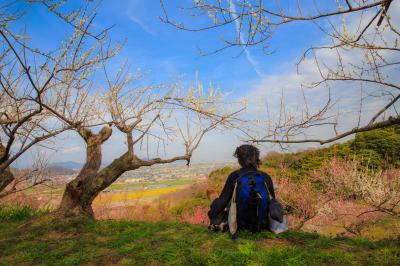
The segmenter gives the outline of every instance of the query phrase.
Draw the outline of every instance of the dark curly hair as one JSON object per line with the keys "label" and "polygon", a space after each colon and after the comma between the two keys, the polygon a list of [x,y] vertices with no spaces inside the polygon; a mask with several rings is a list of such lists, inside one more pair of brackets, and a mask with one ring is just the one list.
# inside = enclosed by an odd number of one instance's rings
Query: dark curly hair
{"label": "dark curly hair", "polygon": [[260,157],[260,152],[258,148],[254,146],[250,145],[242,145],[238,147],[237,147],[234,153],[234,157],[236,157],[241,167],[245,168],[249,167],[258,168],[260,164],[260,160],[259,155]]}

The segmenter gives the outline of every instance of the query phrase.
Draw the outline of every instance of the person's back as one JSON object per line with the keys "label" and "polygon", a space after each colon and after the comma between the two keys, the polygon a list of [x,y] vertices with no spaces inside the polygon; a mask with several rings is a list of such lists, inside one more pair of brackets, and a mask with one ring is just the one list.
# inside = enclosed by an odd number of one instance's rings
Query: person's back
{"label": "person's back", "polygon": [[210,210],[208,214],[210,219],[210,229],[221,229],[223,224],[227,224],[228,215],[228,211],[232,200],[234,200],[237,207],[237,225],[239,229],[248,229],[254,232],[258,231],[262,228],[266,227],[267,223],[268,201],[270,196],[275,199],[272,180],[269,175],[257,169],[260,163],[259,155],[259,151],[256,147],[249,145],[242,145],[236,149],[234,156],[238,159],[241,169],[232,172],[228,177],[224,187],[219,197],[213,200]]}

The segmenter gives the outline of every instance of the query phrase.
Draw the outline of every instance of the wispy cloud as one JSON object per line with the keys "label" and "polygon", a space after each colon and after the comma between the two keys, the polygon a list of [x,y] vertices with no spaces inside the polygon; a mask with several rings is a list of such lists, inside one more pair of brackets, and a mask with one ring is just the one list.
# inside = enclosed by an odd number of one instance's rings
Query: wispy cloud
{"label": "wispy cloud", "polygon": [[[254,70],[261,79],[263,76],[262,72],[258,63],[254,58],[251,53],[247,47],[244,47],[244,52],[246,56],[247,59],[252,66]],[[230,0],[228,0],[228,3],[230,7],[232,12],[235,14],[237,14],[236,7],[234,3]],[[237,32],[239,33],[240,29],[240,25],[239,20],[235,20],[235,27]],[[241,43],[245,43],[244,39],[242,34],[240,34],[240,41]]]}
{"label": "wispy cloud", "polygon": [[154,30],[149,27],[144,21],[137,16],[134,15],[129,12],[131,11],[128,11],[127,14],[130,20],[138,25],[146,32],[152,35],[152,36],[156,36],[157,34]]}

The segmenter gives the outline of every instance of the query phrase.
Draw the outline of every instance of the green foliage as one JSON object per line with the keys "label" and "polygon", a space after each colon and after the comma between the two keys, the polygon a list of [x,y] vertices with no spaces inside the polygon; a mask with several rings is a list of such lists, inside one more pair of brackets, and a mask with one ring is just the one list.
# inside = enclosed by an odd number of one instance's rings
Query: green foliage
{"label": "green foliage", "polygon": [[5,221],[18,221],[25,220],[37,215],[46,213],[49,211],[45,209],[36,209],[29,206],[23,205],[0,205],[0,222]]}
{"label": "green foliage", "polygon": [[269,156],[265,157],[262,161],[263,167],[277,169],[281,168],[286,168],[285,174],[289,175],[293,179],[298,181],[307,177],[310,171],[318,169],[322,165],[324,161],[328,160],[335,156],[338,156],[337,149],[342,153],[347,148],[345,144],[340,144],[332,147],[312,150],[301,151],[303,152],[280,154],[276,154],[271,157]]}
{"label": "green foliage", "polygon": [[382,163],[390,165],[400,166],[400,126],[394,126],[387,128],[365,132],[357,134],[354,140],[351,144],[352,149],[357,153],[365,153],[369,152],[372,154],[365,156],[370,159],[375,163]]}
{"label": "green foliage", "polygon": [[213,171],[208,175],[211,182],[210,182],[212,186],[211,188],[217,190],[217,191],[221,191],[229,174],[233,172],[235,169],[231,167],[227,166],[224,167]]}
{"label": "green foliage", "polygon": [[376,151],[371,149],[357,149],[351,154],[352,158],[362,163],[362,165],[367,166],[370,168],[372,168],[376,169],[382,167],[388,167],[389,165],[385,159]]}
{"label": "green foliage", "polygon": [[18,228],[19,224],[8,222],[0,222],[0,265],[139,265],[360,265],[364,264],[375,265],[398,265],[400,261],[400,244],[398,240],[386,240],[376,242],[364,239],[332,238],[296,231],[292,231],[279,235],[263,232],[259,234],[252,234],[248,232],[240,232],[237,240],[232,241],[227,234],[210,232],[204,227],[179,223],[158,223],[123,221],[106,221],[74,220],[56,221],[37,223],[23,230]]}
{"label": "green foliage", "polygon": [[[280,154],[278,153],[273,153],[262,159],[262,166],[265,168],[271,168],[275,170],[277,175],[284,174],[290,177],[294,180],[300,181],[308,178],[311,172],[321,167],[324,162],[333,158],[342,159],[355,159],[361,162],[365,166],[376,168],[400,167],[400,126],[394,126],[387,128],[374,130],[357,134],[355,138],[344,143],[336,144],[326,148],[307,150],[301,152]],[[284,173],[278,171],[285,168]]]}

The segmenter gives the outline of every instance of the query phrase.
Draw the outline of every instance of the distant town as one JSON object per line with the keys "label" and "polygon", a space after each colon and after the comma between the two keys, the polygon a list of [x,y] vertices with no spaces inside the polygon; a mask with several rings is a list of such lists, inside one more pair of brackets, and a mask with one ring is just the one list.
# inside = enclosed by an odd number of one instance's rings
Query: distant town
{"label": "distant town", "polygon": [[198,179],[207,178],[209,173],[214,170],[222,167],[226,165],[234,165],[234,163],[215,163],[207,164],[193,164],[189,166],[183,165],[160,165],[149,167],[143,167],[136,170],[127,172],[123,174],[120,178],[119,182],[129,182],[158,181],[165,180],[188,179]]}
{"label": "distant town", "polygon": [[[142,182],[153,182],[169,180],[190,179],[203,179],[207,178],[210,172],[225,166],[233,166],[237,165],[233,162],[229,162],[227,163],[203,163],[191,164],[189,167],[183,164],[161,165],[157,165],[149,167],[142,167],[136,170],[126,172],[116,181],[119,182],[129,183]],[[58,173],[54,173],[52,180],[60,183],[64,183],[69,181],[76,177],[79,171],[75,170],[71,172]]]}

